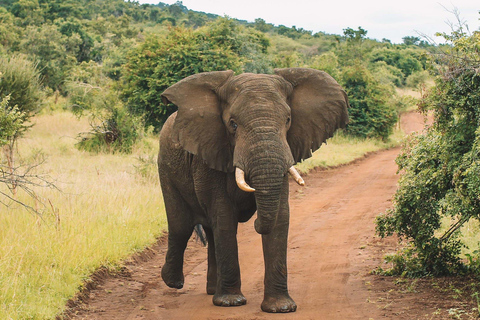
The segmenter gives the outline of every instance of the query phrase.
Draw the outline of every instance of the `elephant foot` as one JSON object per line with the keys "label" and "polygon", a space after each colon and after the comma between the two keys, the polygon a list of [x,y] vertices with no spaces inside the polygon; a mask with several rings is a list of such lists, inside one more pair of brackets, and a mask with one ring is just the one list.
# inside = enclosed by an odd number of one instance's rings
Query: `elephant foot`
{"label": "elephant foot", "polygon": [[217,306],[222,306],[226,307],[233,306],[238,306],[245,305],[247,301],[243,294],[239,293],[240,294],[215,294],[213,298],[213,304]]}
{"label": "elephant foot", "polygon": [[179,289],[183,288],[184,284],[184,276],[182,271],[181,269],[179,273],[173,266],[173,268],[168,264],[167,263],[162,267],[161,274],[162,278],[165,283],[168,287]]}
{"label": "elephant foot", "polygon": [[262,311],[272,313],[280,313],[295,312],[297,308],[296,304],[290,296],[287,294],[282,296],[274,297],[265,297],[263,303],[262,301],[261,307]]}

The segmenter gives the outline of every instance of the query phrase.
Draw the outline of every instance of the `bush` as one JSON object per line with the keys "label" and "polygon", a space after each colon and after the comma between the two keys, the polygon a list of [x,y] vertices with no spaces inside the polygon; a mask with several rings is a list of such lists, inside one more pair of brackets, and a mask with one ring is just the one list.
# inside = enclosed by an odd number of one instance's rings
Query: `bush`
{"label": "bush", "polygon": [[106,76],[102,67],[93,61],[88,62],[84,62],[78,66],[72,69],[72,73],[69,80],[66,85],[72,110],[78,117],[85,116],[89,116],[91,127],[91,131],[87,133],[82,133],[79,135],[80,141],[77,145],[77,148],[92,152],[117,152],[130,153],[135,143],[143,130],[143,122],[141,117],[131,115],[118,98],[118,92],[114,89],[113,80]]}
{"label": "bush", "polygon": [[[399,169],[403,174],[399,181],[399,188],[394,197],[394,207],[377,218],[377,232],[383,237],[396,233],[412,245],[413,251],[407,255],[403,252],[396,253],[404,260],[416,262],[404,264],[413,267],[405,271],[418,275],[451,275],[465,270],[465,266],[460,257],[461,247],[461,227],[471,219],[480,219],[480,78],[477,67],[480,62],[477,48],[480,44],[480,32],[469,36],[461,32],[456,32],[451,36],[444,35],[452,45],[451,50],[433,57],[437,68],[442,74],[436,81],[436,85],[421,104],[423,110],[434,109],[435,122],[424,135],[413,136],[397,159]],[[471,267],[478,273],[478,263]]]}
{"label": "bush", "polygon": [[10,96],[6,96],[0,100],[0,148],[8,144],[10,144],[24,127],[22,119],[24,118],[24,114],[18,110],[17,106],[11,107],[9,105]]}
{"label": "bush", "polygon": [[425,87],[427,82],[430,78],[428,71],[424,70],[425,71],[420,71],[412,73],[411,75],[406,78],[406,86],[407,86],[414,89],[420,89],[423,87]]}
{"label": "bush", "polygon": [[41,86],[40,77],[35,64],[28,60],[24,56],[18,55],[12,56],[0,56],[0,99],[10,95],[9,106],[16,106],[19,111],[23,113],[22,122],[26,122],[31,117],[35,115],[41,108],[44,96]]}
{"label": "bush", "polygon": [[92,130],[87,133],[83,133],[79,135],[80,140],[76,145],[78,149],[96,153],[104,152],[109,153],[121,152],[122,153],[131,153],[134,146],[143,130],[143,122],[138,118],[133,116],[122,106],[115,105],[109,108],[107,115],[102,118],[95,118],[91,123]]}
{"label": "bush", "polygon": [[392,85],[396,87],[402,87],[403,83],[405,77],[402,71],[396,67],[389,65],[383,61],[378,61],[372,65],[372,72],[375,78],[380,83],[384,85]]}
{"label": "bush", "polygon": [[310,65],[310,67],[315,69],[324,71],[334,78],[339,80],[339,65],[338,58],[335,54],[334,52],[326,52],[314,58]]}
{"label": "bush", "polygon": [[349,112],[350,121],[346,128],[346,132],[351,135],[364,138],[371,137],[378,137],[386,140],[393,130],[398,118],[397,112],[388,102],[393,93],[390,87],[379,84],[366,67],[357,64],[356,66],[348,67],[344,69],[341,75],[341,83],[349,98],[350,105]]}
{"label": "bush", "polygon": [[415,72],[420,71],[425,69],[425,59],[422,55],[423,51],[412,49],[398,49],[382,48],[373,51],[370,56],[370,61],[373,63],[380,61],[385,61],[388,65],[393,66],[401,70],[403,74],[407,77]]}

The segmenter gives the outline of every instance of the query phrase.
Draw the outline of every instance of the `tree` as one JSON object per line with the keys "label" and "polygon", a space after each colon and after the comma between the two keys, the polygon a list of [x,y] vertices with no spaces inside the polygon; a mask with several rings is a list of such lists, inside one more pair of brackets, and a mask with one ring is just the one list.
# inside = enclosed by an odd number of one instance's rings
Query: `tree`
{"label": "tree", "polygon": [[76,58],[81,41],[80,37],[68,37],[61,34],[56,26],[47,24],[41,28],[32,26],[28,26],[25,30],[24,36],[19,46],[21,51],[30,56],[31,60],[37,61],[38,67],[40,71],[45,85],[54,90],[61,90],[68,70],[77,62]]}
{"label": "tree", "polygon": [[[445,51],[432,55],[432,62],[441,75],[436,80],[436,85],[422,102],[422,110],[426,111],[430,109],[434,110],[435,122],[428,129],[425,135],[416,135],[410,138],[397,160],[402,175],[399,182],[399,188],[394,197],[394,207],[377,218],[377,232],[383,237],[396,233],[408,243],[407,247],[399,252],[391,259],[394,264],[393,272],[413,276],[440,275],[452,275],[466,270],[466,266],[460,258],[460,253],[463,246],[460,237],[462,227],[472,219],[480,220],[480,78],[478,74],[480,37],[480,32],[475,32],[469,36],[461,30],[448,35],[443,35],[450,45],[443,47]],[[469,260],[471,271],[480,273],[480,259],[478,245],[470,249]]]}
{"label": "tree", "polygon": [[274,25],[268,24],[267,24],[265,20],[260,18],[256,18],[258,19],[255,19],[254,26],[257,30],[265,33],[271,30],[273,26]]}
{"label": "tree", "polygon": [[359,26],[357,31],[351,28],[347,28],[343,30],[344,35],[348,42],[349,41],[357,42],[361,42],[365,39],[368,32],[368,31]]}
{"label": "tree", "polygon": [[340,65],[349,66],[363,64],[372,49],[373,41],[366,38],[368,31],[360,27],[356,30],[350,28],[344,29],[344,35],[343,39],[339,39],[335,53],[339,57]]}
{"label": "tree", "polygon": [[153,126],[158,130],[169,115],[176,110],[172,105],[164,105],[160,96],[163,91],[171,85],[192,74],[209,71],[214,71],[231,69],[237,72],[241,72],[241,61],[239,56],[234,53],[231,47],[236,46],[236,42],[228,37],[220,38],[221,34],[212,39],[202,32],[179,27],[172,29],[166,38],[153,35],[149,36],[142,44],[129,55],[124,71],[122,96],[129,110],[135,115],[144,117],[146,126]]}
{"label": "tree", "polygon": [[413,36],[406,36],[402,38],[404,44],[407,45],[418,45],[420,43],[421,39],[419,37]]}

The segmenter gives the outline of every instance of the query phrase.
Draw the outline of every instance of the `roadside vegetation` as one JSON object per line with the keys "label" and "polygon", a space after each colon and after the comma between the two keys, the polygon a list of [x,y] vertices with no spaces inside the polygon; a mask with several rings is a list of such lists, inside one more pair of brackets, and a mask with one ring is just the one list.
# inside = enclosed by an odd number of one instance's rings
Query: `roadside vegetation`
{"label": "roadside vegetation", "polygon": [[119,0],[105,1],[7,0],[0,5],[0,319],[52,319],[64,309],[66,301],[74,296],[93,272],[103,266],[115,271],[126,258],[152,244],[166,229],[163,202],[156,171],[157,136],[165,120],[176,108],[172,105],[164,105],[159,96],[167,87],[185,77],[198,72],[231,69],[237,72],[272,73],[274,68],[309,67],[326,71],[344,87],[350,99],[350,122],[346,130],[337,134],[309,160],[297,166],[303,173],[319,166],[335,166],[350,162],[370,152],[398,145],[403,135],[396,125],[400,114],[416,104],[409,92],[421,92],[431,78],[428,55],[438,49],[416,37],[406,36],[402,45],[369,39],[367,30],[346,27],[342,35],[316,33],[296,27],[275,26],[259,18],[252,23],[190,10],[181,3],[146,5]]}
{"label": "roadside vegetation", "polygon": [[480,213],[480,80],[478,68],[480,61],[480,32],[469,33],[466,27],[462,25],[450,34],[442,34],[450,45],[430,54],[432,68],[437,74],[435,85],[422,100],[420,105],[423,112],[433,111],[434,122],[425,135],[410,136],[397,160],[402,176],[394,200],[394,207],[377,218],[377,232],[382,238],[396,233],[402,241],[402,250],[387,258],[393,267],[385,273],[415,277],[472,274],[477,277],[480,275],[479,221]]}

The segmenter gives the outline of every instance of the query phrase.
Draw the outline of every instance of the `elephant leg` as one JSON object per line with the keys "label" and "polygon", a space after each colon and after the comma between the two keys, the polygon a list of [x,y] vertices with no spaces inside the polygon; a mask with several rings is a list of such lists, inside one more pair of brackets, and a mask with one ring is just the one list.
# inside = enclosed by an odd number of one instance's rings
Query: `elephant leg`
{"label": "elephant leg", "polygon": [[211,295],[215,294],[217,282],[217,269],[215,253],[215,246],[213,233],[212,229],[208,228],[204,228],[207,237],[208,243],[208,264],[207,279],[207,283],[206,288],[207,294]]}
{"label": "elephant leg", "polygon": [[265,276],[264,285],[265,283],[264,299],[261,305],[261,309],[265,312],[295,312],[297,307],[296,304],[290,296],[288,292],[287,281],[287,248],[289,221],[288,188],[283,192],[280,205],[280,209],[276,224],[271,233],[266,235],[262,235],[262,241],[264,254],[265,268]]}
{"label": "elephant leg", "polygon": [[238,222],[232,218],[232,210],[227,214],[217,217],[217,221],[213,228],[215,248],[215,256],[217,264],[217,277],[215,293],[213,297],[213,304],[219,306],[238,306],[246,304],[246,299],[241,291],[241,284],[237,242],[236,235]]}
{"label": "elephant leg", "polygon": [[179,192],[169,185],[166,186],[162,185],[162,188],[167,216],[168,224],[168,248],[164,265],[161,271],[162,278],[169,287],[180,289],[184,286],[183,266],[184,254],[188,241],[192,234],[194,226],[191,217],[190,209],[187,203],[184,201]]}

